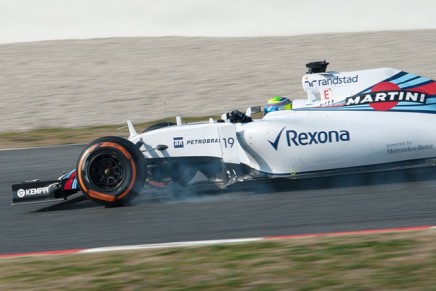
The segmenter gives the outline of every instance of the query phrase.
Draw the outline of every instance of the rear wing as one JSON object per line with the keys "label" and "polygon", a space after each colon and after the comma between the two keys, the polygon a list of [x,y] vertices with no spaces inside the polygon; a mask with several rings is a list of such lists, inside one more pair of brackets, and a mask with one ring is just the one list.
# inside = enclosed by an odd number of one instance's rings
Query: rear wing
{"label": "rear wing", "polygon": [[388,68],[380,68],[367,70],[346,72],[328,72],[309,74],[304,75],[302,79],[302,86],[307,95],[308,104],[311,104],[316,101],[325,102],[337,102],[345,100],[346,98],[357,94],[364,91],[373,85],[389,79],[402,72],[399,70]]}

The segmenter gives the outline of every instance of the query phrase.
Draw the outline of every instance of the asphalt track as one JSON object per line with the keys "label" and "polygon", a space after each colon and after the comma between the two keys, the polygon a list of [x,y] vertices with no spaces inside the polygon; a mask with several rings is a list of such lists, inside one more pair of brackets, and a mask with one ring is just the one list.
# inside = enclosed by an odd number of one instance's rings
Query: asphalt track
{"label": "asphalt track", "polygon": [[436,225],[436,168],[361,175],[349,175],[341,177],[288,181],[251,182],[237,185],[225,191],[192,189],[174,194],[163,191],[147,191],[127,207],[105,208],[78,197],[66,202],[11,207],[11,184],[32,178],[47,179],[57,178],[64,171],[72,169],[83,145],[0,151],[0,254],[138,244],[285,235],[325,232],[334,232],[429,225]]}

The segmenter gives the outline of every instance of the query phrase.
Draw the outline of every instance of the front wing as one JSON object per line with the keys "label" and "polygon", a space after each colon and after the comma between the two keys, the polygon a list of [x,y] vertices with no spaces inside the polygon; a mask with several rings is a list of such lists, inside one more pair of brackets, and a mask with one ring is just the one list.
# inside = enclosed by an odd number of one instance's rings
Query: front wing
{"label": "front wing", "polygon": [[12,205],[23,204],[50,202],[60,200],[65,200],[69,196],[79,191],[79,189],[76,177],[76,170],[73,170],[61,176],[58,180],[49,180],[45,181],[35,180],[27,181],[12,185],[12,190],[13,194]]}

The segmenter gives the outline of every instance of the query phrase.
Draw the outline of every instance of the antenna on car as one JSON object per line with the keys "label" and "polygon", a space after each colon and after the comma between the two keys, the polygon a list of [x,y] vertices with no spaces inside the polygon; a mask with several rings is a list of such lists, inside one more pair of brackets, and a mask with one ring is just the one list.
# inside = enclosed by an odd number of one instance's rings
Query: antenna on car
{"label": "antenna on car", "polygon": [[323,61],[319,61],[311,62],[307,63],[306,66],[308,69],[307,74],[320,73],[322,73],[326,72],[327,66],[330,64],[324,60]]}
{"label": "antenna on car", "polygon": [[129,138],[131,138],[137,135],[137,133],[131,121],[129,120],[127,120],[127,124],[129,131],[130,135]]}
{"label": "antenna on car", "polygon": [[169,119],[167,111],[166,102],[164,102],[164,106],[165,116],[164,120],[167,122],[169,122]]}

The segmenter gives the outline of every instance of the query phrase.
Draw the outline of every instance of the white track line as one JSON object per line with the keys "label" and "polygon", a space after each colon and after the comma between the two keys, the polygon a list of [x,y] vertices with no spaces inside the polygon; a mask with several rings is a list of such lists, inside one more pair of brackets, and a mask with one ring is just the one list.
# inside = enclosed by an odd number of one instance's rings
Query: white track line
{"label": "white track line", "polygon": [[75,146],[84,146],[87,144],[65,144],[63,145],[56,145],[40,146],[30,147],[16,148],[12,148],[0,149],[0,152],[5,151],[15,151],[24,150],[41,149],[45,149],[62,147]]}
{"label": "white track line", "polygon": [[133,245],[127,246],[123,246],[103,247],[99,248],[85,249],[78,252],[80,253],[97,253],[101,252],[122,251],[132,250],[151,249],[171,248],[178,247],[187,247],[204,246],[220,244],[227,244],[244,243],[260,241],[264,238],[260,237],[258,238],[237,239],[219,240],[192,241],[182,242],[167,243],[155,244]]}

